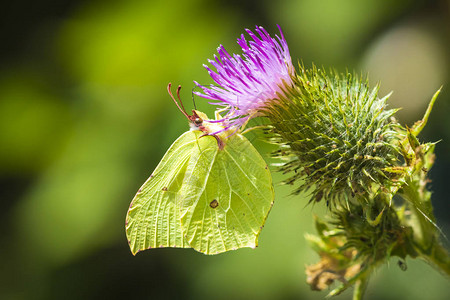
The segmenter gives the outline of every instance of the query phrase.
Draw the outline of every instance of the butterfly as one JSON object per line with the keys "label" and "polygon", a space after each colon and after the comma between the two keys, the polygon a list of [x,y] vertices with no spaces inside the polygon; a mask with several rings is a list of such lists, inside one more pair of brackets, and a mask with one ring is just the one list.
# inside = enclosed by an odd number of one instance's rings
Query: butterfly
{"label": "butterfly", "polygon": [[171,84],[168,88],[169,94],[189,121],[191,130],[184,133],[173,143],[151,175],[138,191],[131,203],[126,218],[126,234],[131,251],[134,255],[142,250],[167,247],[184,248],[192,248],[204,254],[215,254],[246,247],[256,248],[258,239],[274,200],[274,193],[271,174],[264,160],[248,139],[238,132],[231,134],[226,131],[214,134],[220,130],[220,115],[216,114],[216,121],[210,122],[205,114],[194,109],[191,116],[187,114],[179,97],[180,85],[177,90],[178,99],[181,104],[181,108],[171,93]]}

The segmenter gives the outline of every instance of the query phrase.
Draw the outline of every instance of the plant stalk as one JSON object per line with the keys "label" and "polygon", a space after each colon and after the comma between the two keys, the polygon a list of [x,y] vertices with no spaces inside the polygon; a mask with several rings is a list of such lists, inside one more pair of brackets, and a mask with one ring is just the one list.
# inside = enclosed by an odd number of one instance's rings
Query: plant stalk
{"label": "plant stalk", "polygon": [[352,299],[355,300],[362,300],[367,287],[368,281],[368,277],[367,275],[363,275],[356,281]]}

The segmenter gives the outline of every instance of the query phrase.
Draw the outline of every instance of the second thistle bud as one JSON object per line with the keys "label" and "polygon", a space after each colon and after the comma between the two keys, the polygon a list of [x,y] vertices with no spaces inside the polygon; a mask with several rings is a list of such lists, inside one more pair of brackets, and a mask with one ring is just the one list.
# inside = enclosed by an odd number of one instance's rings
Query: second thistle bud
{"label": "second thistle bud", "polygon": [[281,166],[281,172],[293,174],[285,183],[294,184],[299,178],[303,180],[294,193],[298,193],[303,190],[312,190],[313,200],[319,201],[323,198],[333,202],[360,196],[364,199],[370,195],[374,196],[380,188],[387,189],[395,184],[396,177],[395,166],[399,165],[397,160],[401,151],[399,144],[405,134],[393,117],[396,110],[386,108],[387,97],[378,98],[378,87],[370,90],[367,80],[350,75],[328,74],[316,68],[304,69],[301,65],[299,74],[293,78],[294,85],[286,90],[279,100],[270,102],[264,110],[264,114],[270,119],[272,126],[271,131],[275,143],[283,145],[275,155],[287,161]]}

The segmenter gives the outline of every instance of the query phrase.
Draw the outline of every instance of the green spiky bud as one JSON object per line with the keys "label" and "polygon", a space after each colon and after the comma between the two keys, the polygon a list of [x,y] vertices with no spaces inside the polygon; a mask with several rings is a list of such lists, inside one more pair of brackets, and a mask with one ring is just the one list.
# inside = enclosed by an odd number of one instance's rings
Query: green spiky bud
{"label": "green spiky bud", "polygon": [[273,141],[282,147],[274,154],[285,161],[280,168],[282,172],[292,174],[285,182],[292,185],[301,179],[305,180],[293,191],[298,193],[304,190],[312,190],[312,200],[320,201],[323,197],[329,202],[356,197],[365,201],[381,187],[387,189],[396,184],[397,173],[393,172],[398,164],[398,158],[401,153],[400,142],[406,135],[393,117],[396,110],[386,108],[386,101],[389,96],[378,98],[378,86],[373,89],[369,88],[367,79],[350,75],[340,75],[333,71],[329,74],[315,67],[307,69],[300,65],[300,73],[293,78],[294,85],[288,86],[278,101],[270,102],[263,113],[271,120]]}
{"label": "green spiky bud", "polygon": [[[316,218],[316,229],[319,236],[305,235],[312,248],[320,255],[320,262],[307,267],[308,282],[312,288],[321,290],[331,287],[332,283],[337,280],[342,283],[330,291],[329,296],[337,295],[353,284],[368,277],[376,267],[385,262],[392,256],[400,257],[400,261],[406,269],[404,261],[406,256],[416,257],[417,253],[412,243],[412,228],[403,226],[395,208],[382,205],[383,201],[374,201],[371,207],[367,207],[350,203],[352,214],[346,209],[337,209],[333,211],[333,221],[329,223],[335,228],[330,227]],[[373,213],[373,218],[372,222],[368,221]],[[325,280],[329,284],[324,284]]]}

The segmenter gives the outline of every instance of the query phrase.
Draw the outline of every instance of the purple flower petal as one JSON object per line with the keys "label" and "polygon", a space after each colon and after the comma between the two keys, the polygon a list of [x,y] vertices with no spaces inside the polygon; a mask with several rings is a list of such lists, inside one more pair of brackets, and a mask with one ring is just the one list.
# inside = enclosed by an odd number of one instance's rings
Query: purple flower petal
{"label": "purple flower petal", "polygon": [[209,64],[216,69],[215,73],[210,67],[204,65],[217,86],[212,85],[208,87],[203,86],[194,81],[196,85],[202,89],[203,93],[199,92],[194,93],[204,98],[219,101],[210,103],[228,108],[227,114],[222,121],[227,128],[234,126],[239,127],[268,102],[278,99],[277,93],[283,94],[282,86],[293,84],[291,78],[294,74],[294,69],[286,41],[280,27],[280,36],[270,37],[269,33],[262,27],[256,26],[255,33],[247,29],[246,31],[252,40],[247,41],[243,33],[237,41],[243,52],[243,55],[230,55],[221,44],[217,49],[218,55],[214,55],[214,60],[208,60]]}

